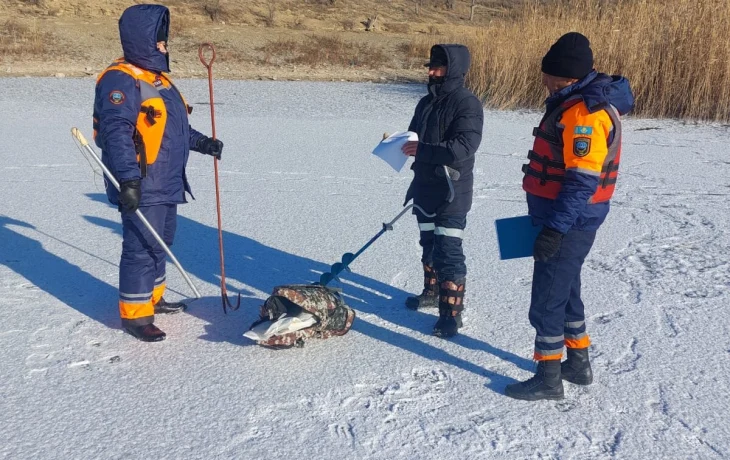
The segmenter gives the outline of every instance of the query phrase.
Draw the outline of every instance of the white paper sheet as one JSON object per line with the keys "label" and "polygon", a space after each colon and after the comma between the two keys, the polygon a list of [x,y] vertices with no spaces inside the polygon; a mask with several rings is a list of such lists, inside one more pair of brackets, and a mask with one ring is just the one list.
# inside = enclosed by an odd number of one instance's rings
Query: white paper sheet
{"label": "white paper sheet", "polygon": [[375,148],[372,153],[385,161],[399,173],[409,158],[401,150],[402,146],[408,141],[418,141],[418,134],[410,131],[404,132],[399,132],[394,133],[379,143]]}

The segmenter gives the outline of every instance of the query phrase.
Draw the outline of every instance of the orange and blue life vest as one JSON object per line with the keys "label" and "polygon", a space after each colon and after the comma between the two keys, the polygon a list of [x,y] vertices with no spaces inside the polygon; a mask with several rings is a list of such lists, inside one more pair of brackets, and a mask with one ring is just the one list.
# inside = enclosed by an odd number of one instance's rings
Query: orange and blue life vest
{"label": "orange and blue life vest", "polygon": [[620,116],[633,108],[633,97],[627,80],[622,77],[613,77],[592,72],[589,76],[549,99],[549,107],[539,126],[532,131],[535,138],[533,147],[528,154],[529,163],[523,166],[523,189],[527,194],[529,212],[536,224],[541,224],[566,234],[570,229],[595,230],[603,223],[610,207],[609,202],[615,190],[621,158],[622,128]]}
{"label": "orange and blue life vest", "polygon": [[622,133],[620,117],[616,109],[611,106],[591,114],[580,96],[574,96],[569,98],[545,118],[532,132],[535,139],[533,149],[528,152],[529,164],[523,165],[523,188],[526,192],[549,199],[557,199],[561,189],[567,169],[573,169],[584,174],[599,176],[598,188],[589,200],[589,204],[609,201],[615,189],[620,162]]}
{"label": "orange and blue life vest", "polygon": [[[185,167],[190,151],[202,135],[190,127],[188,117],[191,110],[183,97],[166,73],[147,70],[119,58],[100,74],[97,81],[94,115],[94,139],[102,151],[102,158],[119,182],[142,178],[142,197],[141,206],[160,204],[176,204],[185,202],[185,192],[191,193],[185,173]],[[117,191],[107,183],[107,194],[112,204],[117,204]]]}
{"label": "orange and blue life vest", "polygon": [[[158,88],[171,89],[174,85],[166,74],[152,72],[137,67],[120,58],[101,73],[97,79],[97,85],[107,72],[115,70],[120,71],[134,78],[140,94],[141,102],[134,138],[137,155],[137,160],[140,164],[142,178],[146,176],[146,166],[155,163],[161,146],[167,120],[167,108]],[[124,97],[122,92],[110,94],[110,98],[119,100]],[[98,119],[94,116],[94,139],[96,139],[98,131]],[[189,115],[193,109],[185,102],[184,98],[180,92],[180,96]]]}

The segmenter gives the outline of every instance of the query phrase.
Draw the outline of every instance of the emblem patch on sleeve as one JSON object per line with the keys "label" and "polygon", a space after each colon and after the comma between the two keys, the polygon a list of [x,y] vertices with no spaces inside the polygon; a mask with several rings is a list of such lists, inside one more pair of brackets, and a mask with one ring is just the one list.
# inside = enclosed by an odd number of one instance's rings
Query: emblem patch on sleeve
{"label": "emblem patch on sleeve", "polygon": [[593,127],[587,126],[576,126],[575,129],[574,133],[577,135],[581,135],[588,136],[592,135],[593,131]]}
{"label": "emblem patch on sleeve", "polygon": [[116,105],[122,104],[125,100],[125,96],[123,92],[118,90],[114,90],[109,94],[109,98],[110,102]]}
{"label": "emblem patch on sleeve", "polygon": [[590,151],[591,139],[586,137],[578,137],[574,139],[573,148],[573,152],[575,156],[581,157],[585,157]]}

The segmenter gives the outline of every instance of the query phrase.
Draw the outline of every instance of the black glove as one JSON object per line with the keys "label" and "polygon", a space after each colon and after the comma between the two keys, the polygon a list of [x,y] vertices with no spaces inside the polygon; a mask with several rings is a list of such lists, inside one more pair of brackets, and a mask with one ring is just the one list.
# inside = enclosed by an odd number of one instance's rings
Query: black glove
{"label": "black glove", "polygon": [[135,212],[138,209],[141,197],[141,184],[140,180],[132,180],[121,183],[118,199],[120,210],[131,212]]}
{"label": "black glove", "polygon": [[196,143],[196,150],[201,153],[213,156],[220,160],[222,155],[223,143],[218,139],[214,139],[207,137],[203,137]]}
{"label": "black glove", "polygon": [[536,240],[533,251],[533,256],[536,261],[546,262],[549,259],[556,255],[560,249],[564,235],[548,227],[543,227]]}

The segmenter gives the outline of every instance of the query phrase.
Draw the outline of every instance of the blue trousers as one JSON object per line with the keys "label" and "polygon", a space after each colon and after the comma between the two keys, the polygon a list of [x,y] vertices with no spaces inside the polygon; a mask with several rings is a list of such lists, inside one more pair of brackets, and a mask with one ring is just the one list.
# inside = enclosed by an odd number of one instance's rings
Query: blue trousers
{"label": "blue trousers", "polygon": [[439,282],[450,281],[458,281],[466,279],[467,271],[462,245],[463,232],[466,226],[466,215],[438,215],[433,218],[428,218],[416,212],[420,233],[420,244],[422,248],[422,260],[423,264],[431,266],[435,269]]}
{"label": "blue trousers", "polygon": [[586,331],[584,305],[581,299],[581,268],[595,240],[596,232],[571,230],[563,238],[561,248],[557,254],[545,262],[535,261],[532,284],[532,293],[529,315],[530,323],[536,330],[535,351],[534,356],[536,360],[561,359],[564,345],[570,348],[587,348],[591,343]]}
{"label": "blue trousers", "polygon": [[[135,213],[122,212],[123,242],[119,273],[119,305],[123,326],[138,326],[152,323],[154,319],[154,305],[163,295],[166,284],[166,253]],[[141,212],[168,246],[172,245],[176,228],[177,205],[157,205],[139,208]]]}

